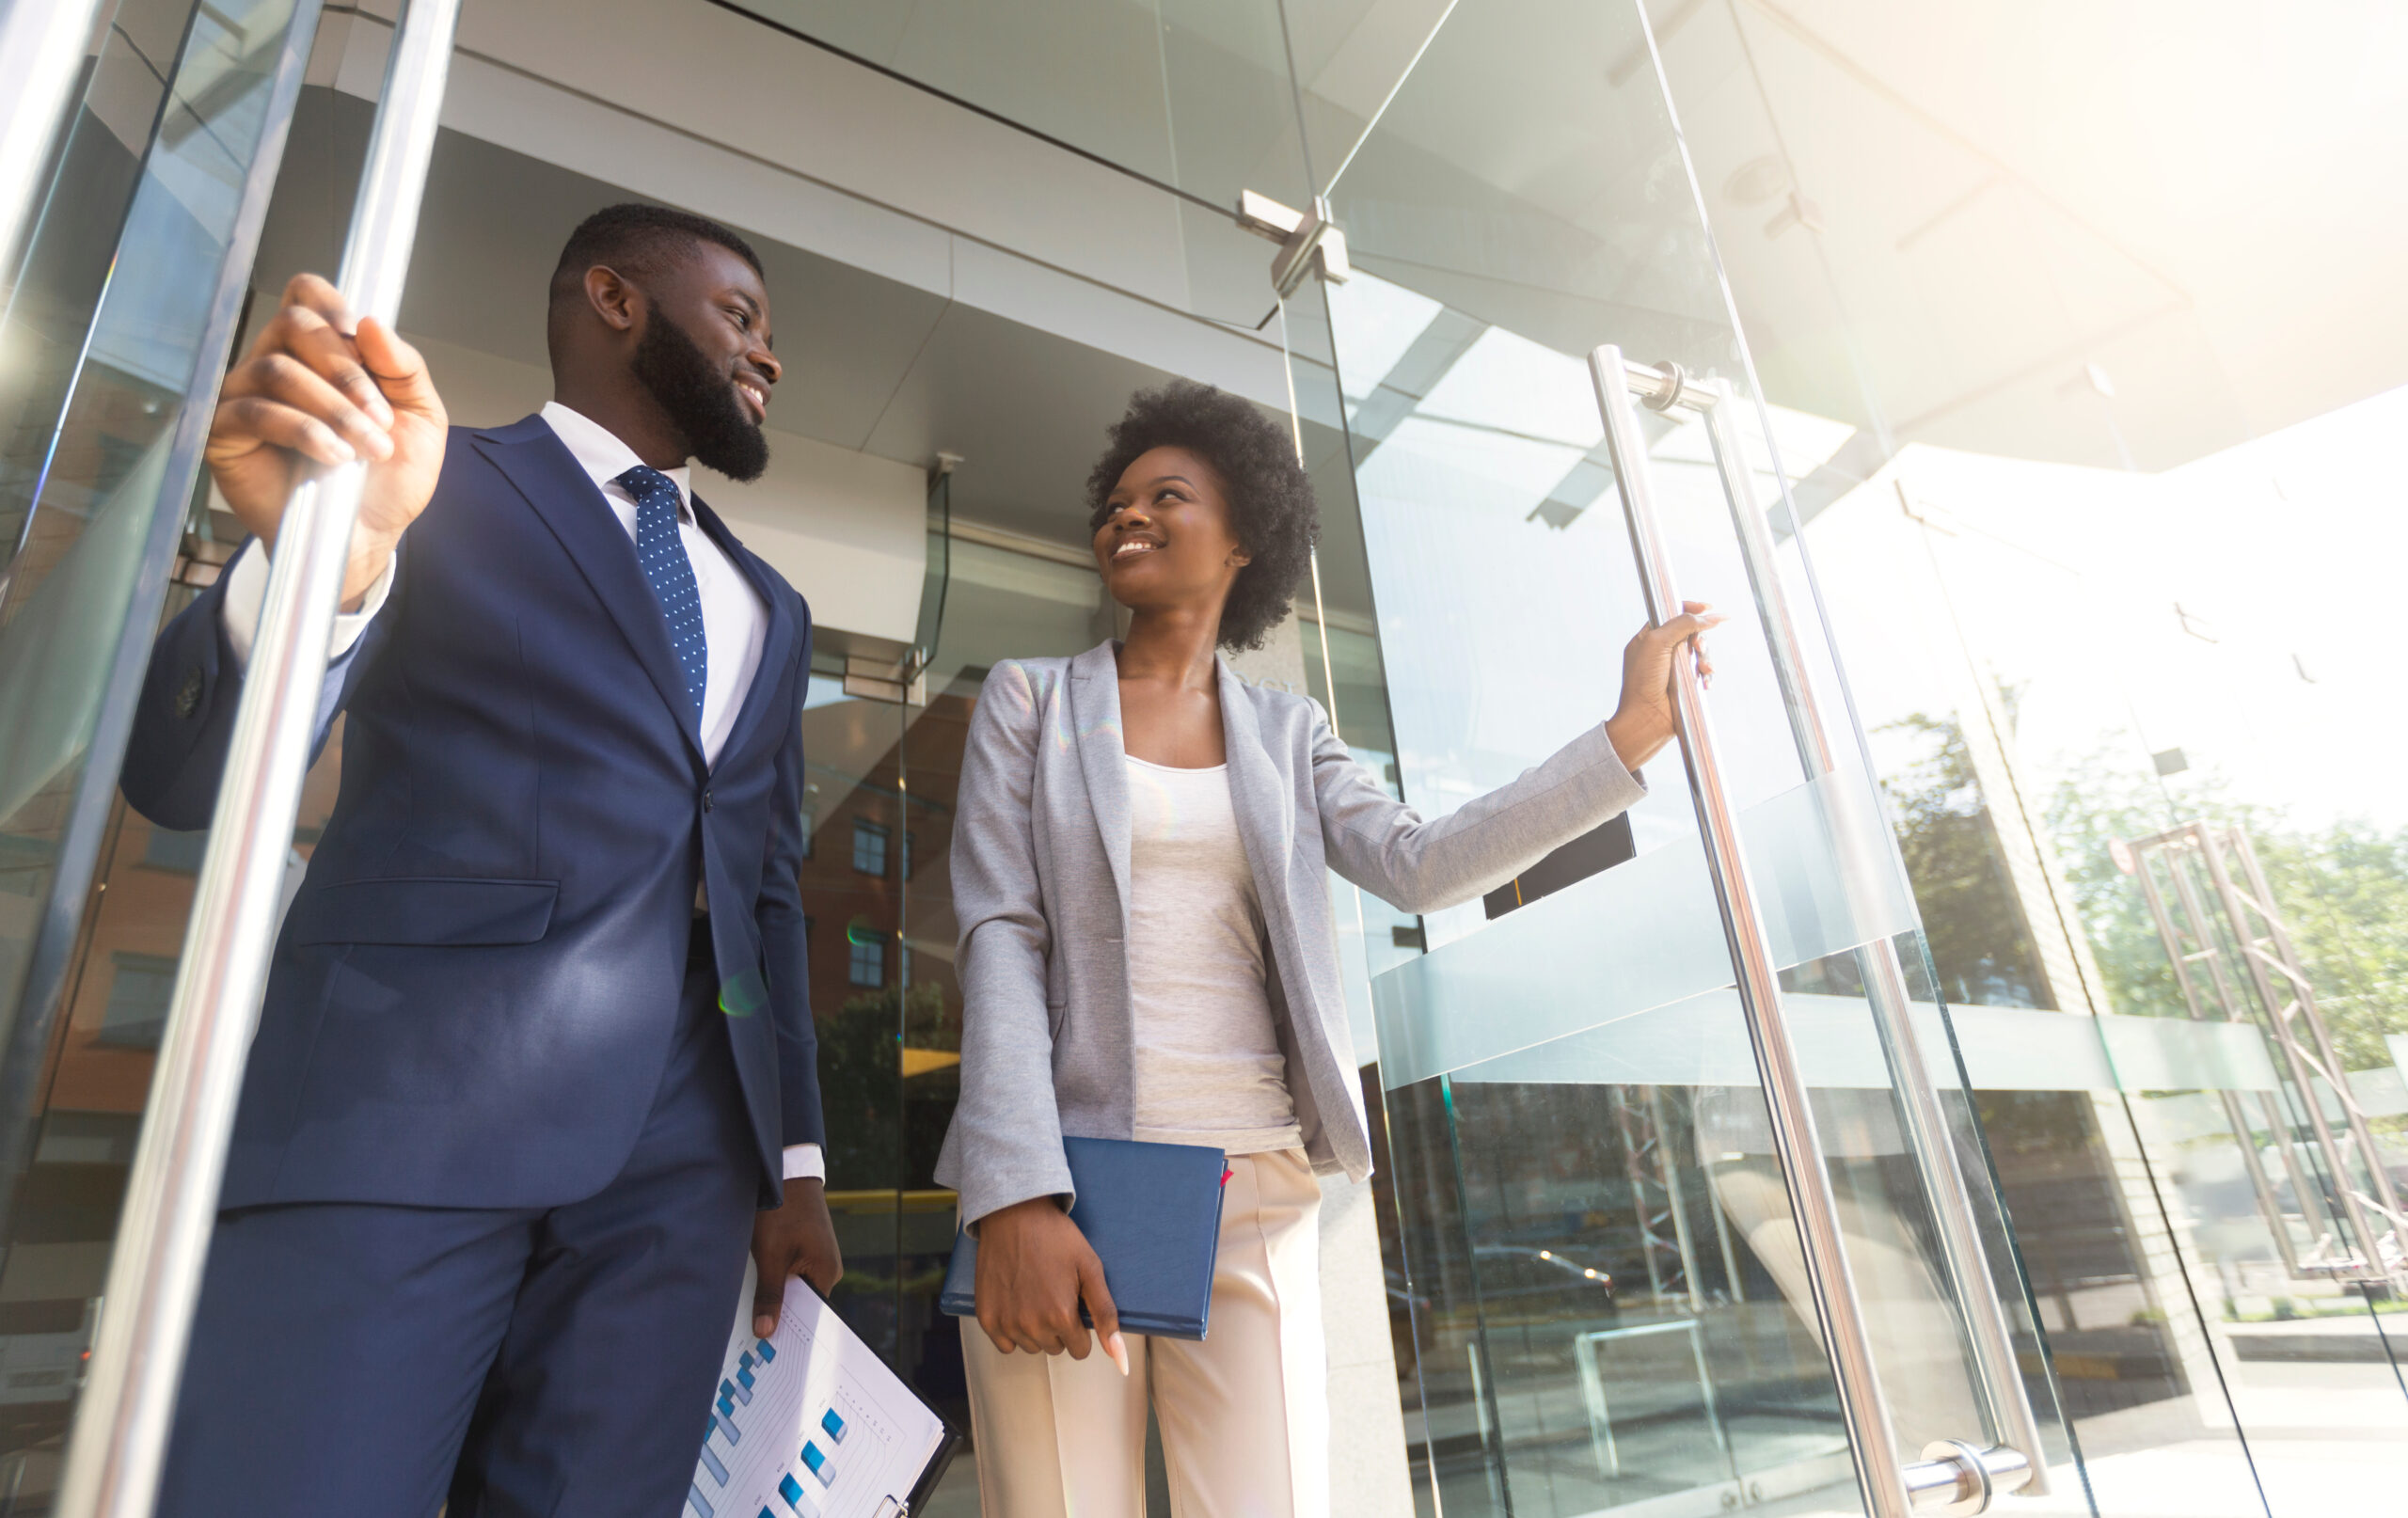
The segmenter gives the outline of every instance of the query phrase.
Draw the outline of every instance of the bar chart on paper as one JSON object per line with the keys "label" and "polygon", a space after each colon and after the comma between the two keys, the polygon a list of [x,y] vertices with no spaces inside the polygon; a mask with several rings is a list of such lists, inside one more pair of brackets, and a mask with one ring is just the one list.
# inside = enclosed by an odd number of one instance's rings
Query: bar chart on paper
{"label": "bar chart on paper", "polygon": [[908,1499],[950,1439],[945,1427],[806,1284],[790,1281],[779,1330],[766,1340],[750,1332],[753,1277],[749,1269],[721,1379],[712,1398],[687,1509],[692,1518],[895,1518],[909,1511]]}

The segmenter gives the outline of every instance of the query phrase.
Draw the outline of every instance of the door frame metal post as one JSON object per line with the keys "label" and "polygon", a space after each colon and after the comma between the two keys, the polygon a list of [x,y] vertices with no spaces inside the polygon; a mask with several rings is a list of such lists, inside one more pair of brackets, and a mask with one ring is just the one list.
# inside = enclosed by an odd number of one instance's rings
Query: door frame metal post
{"label": "door frame metal post", "polygon": [[[2136,878],[2194,1017],[2200,1013],[2191,964],[2204,963],[2226,1020],[2258,1029],[2279,1055],[2276,1090],[2260,1093],[2311,1245],[2305,1257],[2289,1245],[2287,1222],[2268,1194],[2246,1125],[2235,1118],[2236,1132],[2287,1268],[2298,1278],[2326,1277],[2408,1290],[2408,1218],[2322,1020],[2315,994],[2244,829],[2193,820],[2158,834],[2116,842],[2117,866]],[[2178,929],[2162,904],[2154,871],[2162,858],[2188,925]],[[2302,1125],[2324,1170],[2321,1180],[2301,1164]],[[2325,1089],[2344,1115],[2337,1133],[2324,1111]],[[2224,965],[2228,953],[2242,969],[2245,994]],[[2192,875],[2194,866],[2214,896],[2210,910]],[[2241,1105],[2226,1092],[2228,1112],[2238,1113]]]}
{"label": "door frame metal post", "polygon": [[[2369,1203],[2384,1210],[2396,1229],[2404,1230],[2388,1179],[2345,1074],[2334,1057],[2305,976],[2292,965],[2272,957],[2259,945],[2268,937],[2288,960],[2289,942],[2265,898],[2262,874],[2255,870],[2254,851],[2246,858],[2260,895],[2254,903],[2238,889],[2223,858],[2223,847],[2246,848],[2236,829],[2222,841],[2202,822],[2188,825],[2237,941],[2237,952],[2268,1015],[2270,1029],[2294,1076],[2299,1102],[2326,1161],[2337,1203],[2368,1277],[2380,1281],[2392,1273],[2367,1210]],[[2373,1197],[2358,1192],[2348,1158],[2325,1114],[2314,1077],[2321,1074],[2344,1113],[2345,1131],[2365,1162]],[[2276,929],[2271,936],[2252,932],[2244,911],[2251,905]],[[2269,964],[2279,968],[2295,993],[2287,1001],[2276,992]],[[2317,1047],[2304,1047],[2293,1025],[2294,1017],[2306,1024]]]}
{"label": "door frame metal post", "polygon": [[[356,464],[296,490],[280,527],[261,626],[248,665],[145,1120],[132,1170],[82,1407],[69,1446],[57,1512],[68,1518],[149,1518],[153,1510],[214,1219],[235,1107],[281,914],[281,884],[320,708],[328,649],[365,471]],[[410,0],[396,32],[338,285],[355,313],[390,323],[399,306],[447,79],[460,0]]]}
{"label": "door frame metal post", "polygon": [[[2194,959],[2210,964],[2226,1020],[2243,1021],[2234,1006],[2216,949],[2204,938],[2197,905],[2181,876],[2180,861],[2169,856],[2167,862],[2182,893],[2195,949],[2186,950],[2148,862],[2135,858],[2134,870],[2145,901],[2193,1021],[2209,1021],[2193,970]],[[2261,1215],[2287,1272],[2295,1278],[2301,1274],[2301,1263],[2286,1214],[2266,1173],[2247,1113],[2238,1094],[2226,1088],[2218,1094]],[[2271,1101],[2267,1109],[2273,1124],[2270,1137],[2282,1144],[2287,1134]],[[2304,1223],[2313,1229],[2303,1182],[2294,1176]]]}
{"label": "door frame metal post", "polygon": [[[2343,1111],[2344,1121],[2365,1168],[2371,1195],[2358,1199],[2375,1208],[2391,1224],[2401,1257],[2388,1266],[2369,1224],[2369,1270],[2398,1275],[2408,1274],[2408,1218],[2368,1125],[2317,1004],[2314,988],[2273,902],[2273,893],[2246,832],[2236,826],[2226,836],[2249,889],[2242,892],[2227,878],[2222,885],[2260,919],[2271,955],[2253,940],[2243,950],[2261,977],[2270,969],[2282,975],[2291,988],[2290,1008],[2278,1008],[2277,1015],[2287,1026],[2292,1010],[2310,1034],[2315,1054]],[[2219,862],[2210,836],[2210,866]],[[2337,1175],[2337,1183],[2349,1185],[2347,1175]]]}
{"label": "door frame metal post", "polygon": [[[1902,1134],[1930,1206],[1944,1280],[1966,1335],[1977,1399],[1991,1447],[2020,1453],[2026,1462],[2020,1480],[1997,1464],[1990,1471],[1998,1487],[2040,1496],[2048,1491],[2038,1429],[1972,1208],[1972,1196],[1917,1030],[1896,944],[1886,937],[1855,951],[1897,1104]],[[1755,499],[1750,466],[1736,424],[1737,398],[1728,380],[1717,378],[1703,386],[1703,416],[1754,597],[1769,635],[1773,662],[1809,782],[1836,771],[1835,750],[1781,577],[1769,524]],[[1894,857],[1883,860],[1858,858],[1841,872],[1845,887],[1857,891],[1867,872],[1888,864],[1904,871]],[[1689,386],[1675,383],[1674,397]]]}
{"label": "door frame metal post", "polygon": [[[2228,1021],[2255,1027],[2256,1021],[2226,969],[2215,929],[2178,846],[2162,849],[2194,942],[2198,946],[2191,957],[2208,967],[2219,1003]],[[2331,1217],[2331,1199],[2322,1186],[2314,1183],[2302,1163],[2296,1136],[2303,1119],[2288,1111],[2281,1091],[2259,1092],[2259,1103],[2293,1194],[2311,1249],[2315,1247],[2321,1219]],[[2147,849],[2160,839],[2133,845],[2137,866],[2146,881],[2148,878]],[[2279,1251],[2296,1276],[2305,1273],[2295,1247]],[[2167,941],[2169,957],[2182,953],[2172,941]],[[2278,1231],[2288,1241],[2286,1225]]]}

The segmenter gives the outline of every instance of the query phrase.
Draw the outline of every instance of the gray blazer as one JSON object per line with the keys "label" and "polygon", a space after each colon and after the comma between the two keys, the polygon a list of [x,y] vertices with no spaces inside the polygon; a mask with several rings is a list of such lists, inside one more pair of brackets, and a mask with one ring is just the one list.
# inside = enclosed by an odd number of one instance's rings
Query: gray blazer
{"label": "gray blazer", "polygon": [[[1061,1138],[1133,1136],[1133,997],[1125,948],[1132,837],[1114,643],[1074,657],[1002,661],[987,678],[968,734],[951,846],[952,893],[960,928],[956,967],[964,1000],[959,1099],[934,1177],[958,1192],[963,1224],[1033,1196],[1071,1193]],[[1596,726],[1511,783],[1433,822],[1390,798],[1336,738],[1317,703],[1245,683],[1217,663],[1232,802],[1265,921],[1272,1005],[1301,1128],[1315,1169],[1360,1179],[1370,1172],[1367,1126],[1343,998],[1327,869],[1412,913],[1455,905],[1503,884],[1552,850],[1630,807],[1644,792]]]}

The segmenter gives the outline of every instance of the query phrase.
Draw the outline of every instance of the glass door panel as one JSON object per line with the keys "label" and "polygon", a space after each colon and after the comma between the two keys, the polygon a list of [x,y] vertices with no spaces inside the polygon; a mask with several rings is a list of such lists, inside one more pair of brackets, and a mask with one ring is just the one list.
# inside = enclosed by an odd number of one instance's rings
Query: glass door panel
{"label": "glass door panel", "polygon": [[[1503,892],[1424,918],[1427,952],[1375,977],[1373,1000],[1426,1426],[1417,1454],[1445,1507],[1515,1513],[1706,1512],[1777,1501],[1795,1510],[1905,1511],[1906,1493],[1871,1451],[1914,1463],[1941,1442],[2009,1443],[2054,1469],[2024,1510],[2088,1510],[1914,908],[1785,502],[1784,482],[1822,463],[1847,430],[1759,406],[1639,10],[1506,0],[1454,8],[1326,190],[1355,273],[1326,291],[1403,795],[1437,814],[1505,783],[1610,712],[1623,646],[1673,581],[1734,617],[1715,637],[1715,687],[1699,710],[1717,739],[1685,786],[1679,753],[1659,755],[1627,823],[1570,845]],[[1786,1020],[1811,1132],[1770,1104],[1750,1006]],[[1620,352],[1592,384],[1590,354],[1604,343],[1664,367],[1637,405]]]}
{"label": "glass door panel", "polygon": [[[2379,822],[2331,820],[2382,813],[2316,745],[2289,745],[2271,767],[2320,801],[2287,805],[2232,699],[2246,654],[2184,633],[2164,602],[2126,610],[2064,549],[2135,477],[2109,477],[2090,495],[2036,491],[1987,460],[1906,456],[1808,525],[1910,864],[1954,1012],[2101,1510],[2284,1514],[2329,1510],[2408,1477],[2408,1402],[2398,1376],[2400,1286],[2352,1268],[2367,1253],[2336,1180],[2348,1173],[2385,1268],[2394,1228],[2332,1082],[2309,1068],[2335,1152],[2328,1156],[2270,1014],[2301,1000],[2279,961],[2304,974],[2333,1050],[2327,1062],[2298,1010],[2292,1036],[2317,1067],[2340,1069],[2396,1194],[2408,1176],[2400,1138],[2407,1103],[2391,1043],[2408,1019],[2372,967],[2400,959],[2400,853]],[[2291,942],[2288,957],[2249,902],[2234,902],[2257,953],[2244,952],[2203,853],[2200,829],[2215,841],[2235,893],[2270,907]],[[1902,604],[1918,633],[1903,645],[1873,609]],[[2242,844],[2260,862],[2265,890],[2246,880]],[[2273,562],[2297,550],[2278,535],[2258,546]],[[2101,639],[2126,652],[2112,662],[2095,657]]]}
{"label": "glass door panel", "polygon": [[[240,293],[319,12],[293,0],[125,0],[93,45],[18,265],[0,301],[0,1514],[48,1512],[56,1495],[64,1447],[84,1399],[93,1337],[204,838],[150,828],[115,799],[117,768],[179,532],[193,511],[203,425],[241,314]],[[302,804],[296,858],[311,846],[341,751],[338,734]]]}

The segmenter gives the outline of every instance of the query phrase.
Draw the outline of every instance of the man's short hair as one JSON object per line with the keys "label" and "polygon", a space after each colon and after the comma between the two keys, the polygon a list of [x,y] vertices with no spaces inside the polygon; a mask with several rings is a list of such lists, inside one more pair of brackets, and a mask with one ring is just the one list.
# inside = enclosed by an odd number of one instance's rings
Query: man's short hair
{"label": "man's short hair", "polygon": [[707,218],[672,208],[645,203],[623,203],[599,210],[581,222],[564,245],[551,282],[550,298],[557,304],[580,285],[587,270],[598,264],[607,266],[638,282],[685,253],[697,242],[712,243],[731,250],[745,261],[756,274],[767,277],[758,255],[739,234]]}

